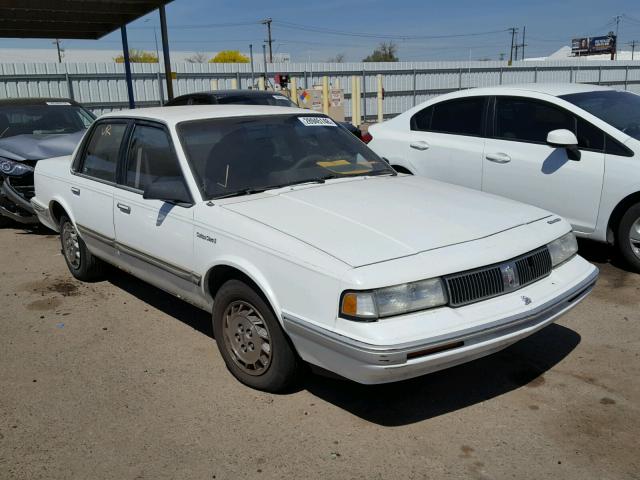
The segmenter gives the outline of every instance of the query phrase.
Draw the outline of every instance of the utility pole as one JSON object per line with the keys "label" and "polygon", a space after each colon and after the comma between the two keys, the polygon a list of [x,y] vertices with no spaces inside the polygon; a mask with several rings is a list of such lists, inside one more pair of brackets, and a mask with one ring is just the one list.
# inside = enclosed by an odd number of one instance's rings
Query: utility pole
{"label": "utility pole", "polygon": [[52,43],[56,45],[58,58],[59,63],[62,63],[62,52],[64,52],[63,48],[61,51],[60,43],[60,39],[55,39]]}
{"label": "utility pole", "polygon": [[522,47],[521,54],[521,59],[524,60],[525,58],[525,46],[527,46],[526,42],[525,44],[526,25],[524,26],[523,27],[522,40],[521,49]]}
{"label": "utility pole", "polygon": [[631,46],[632,50],[631,60],[634,60],[634,55],[636,44],[637,46],[640,42],[639,42],[637,40],[633,40],[627,44]]}
{"label": "utility pole", "polygon": [[614,51],[612,54],[612,60],[617,59],[617,44],[619,28],[619,24],[622,18],[622,15],[615,15],[614,19],[616,23],[616,27],[614,45]]}
{"label": "utility pole", "polygon": [[512,65],[514,49],[514,42],[516,33],[518,29],[514,27],[512,27],[507,30],[511,31],[511,43],[510,54],[508,64],[510,66]]}
{"label": "utility pole", "polygon": [[265,41],[268,43],[269,49],[269,63],[273,63],[272,48],[273,39],[272,38],[271,28],[272,18],[266,18],[260,23],[267,25],[267,29],[268,39]]}

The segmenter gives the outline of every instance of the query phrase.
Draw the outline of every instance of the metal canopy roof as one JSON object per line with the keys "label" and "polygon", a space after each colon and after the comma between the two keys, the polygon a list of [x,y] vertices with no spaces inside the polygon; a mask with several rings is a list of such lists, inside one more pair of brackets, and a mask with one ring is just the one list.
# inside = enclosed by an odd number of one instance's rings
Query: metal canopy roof
{"label": "metal canopy roof", "polygon": [[166,5],[171,0],[9,0],[0,0],[0,16],[3,20],[0,24],[0,37],[21,38],[94,39],[98,39],[162,6]]}

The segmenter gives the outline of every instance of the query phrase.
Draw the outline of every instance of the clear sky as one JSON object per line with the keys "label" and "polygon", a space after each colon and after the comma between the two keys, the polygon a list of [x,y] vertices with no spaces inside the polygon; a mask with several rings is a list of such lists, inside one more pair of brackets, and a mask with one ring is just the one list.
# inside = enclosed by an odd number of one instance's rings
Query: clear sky
{"label": "clear sky", "polygon": [[[293,61],[323,61],[344,53],[346,61],[361,61],[379,42],[392,40],[397,44],[400,60],[414,61],[425,60],[498,59],[501,52],[508,55],[511,37],[508,28],[526,26],[527,57],[548,55],[569,42],[573,37],[605,34],[615,28],[614,16],[622,15],[619,27],[619,49],[628,49],[626,42],[640,39],[640,0],[611,0],[607,2],[593,0],[484,1],[459,0],[434,2],[423,0],[317,0],[313,1],[267,0],[224,1],[220,0],[175,0],[167,6],[170,45],[173,50],[214,51],[233,49],[248,51],[249,42],[259,51],[266,36],[266,27],[258,22],[267,17],[273,18],[274,52],[289,52]],[[158,26],[158,13],[154,12],[129,25],[129,48],[154,50],[154,25]],[[96,41],[63,41],[65,48],[116,49],[121,46],[119,31]],[[0,39],[0,48],[54,48],[49,40],[28,40]],[[462,35],[444,39],[448,35]]]}

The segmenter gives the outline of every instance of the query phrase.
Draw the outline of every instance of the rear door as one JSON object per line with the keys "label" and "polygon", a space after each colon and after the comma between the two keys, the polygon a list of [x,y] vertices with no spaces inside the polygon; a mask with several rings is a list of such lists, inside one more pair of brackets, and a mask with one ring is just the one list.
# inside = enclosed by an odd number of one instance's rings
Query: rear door
{"label": "rear door", "polygon": [[486,109],[486,98],[479,96],[474,96],[450,100],[431,105],[418,112],[411,118],[410,125],[411,130],[403,148],[416,174],[443,181],[481,190],[484,141],[484,136]]}
{"label": "rear door", "polygon": [[76,225],[83,239],[91,251],[101,256],[112,256],[114,252],[113,245],[115,235],[113,213],[113,196],[116,183],[116,177],[118,161],[129,124],[127,120],[110,119],[96,122],[84,143],[79,158],[73,168],[72,182],[69,186],[71,192],[68,196]]}
{"label": "rear door", "polygon": [[[564,216],[577,231],[587,233],[594,230],[598,214],[604,171],[604,132],[590,123],[561,107],[546,101],[525,97],[505,97],[496,97],[489,136],[485,144],[483,179],[483,190],[544,208]],[[553,147],[546,144],[547,133],[556,129],[567,129],[575,133],[578,139],[581,156],[580,162],[568,158],[566,149]]]}

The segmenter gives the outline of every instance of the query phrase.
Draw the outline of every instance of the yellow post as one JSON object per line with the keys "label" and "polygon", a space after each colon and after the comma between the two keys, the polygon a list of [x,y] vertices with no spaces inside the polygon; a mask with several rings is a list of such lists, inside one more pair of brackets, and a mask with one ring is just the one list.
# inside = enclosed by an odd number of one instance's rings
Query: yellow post
{"label": "yellow post", "polygon": [[236,78],[232,78],[231,81],[231,89],[236,90],[234,89],[238,89],[238,83]]}
{"label": "yellow post", "polygon": [[335,89],[340,89],[340,80],[338,77],[335,81],[334,86]]}
{"label": "yellow post", "polygon": [[356,93],[356,101],[355,105],[356,111],[356,125],[359,126],[362,120],[361,117],[361,85],[359,76],[354,76],[355,81]]}
{"label": "yellow post", "polygon": [[378,74],[377,77],[377,117],[378,123],[383,122],[383,85],[382,74]]}
{"label": "yellow post", "polygon": [[290,80],[290,87],[289,85],[290,91],[290,98],[297,106],[298,104],[297,83],[296,79],[293,76]]}
{"label": "yellow post", "polygon": [[322,79],[322,99],[323,113],[328,116],[329,110],[329,81],[327,76],[323,76]]}
{"label": "yellow post", "polygon": [[212,90],[217,90],[218,88],[218,81],[217,79],[213,79],[210,81],[211,89]]}
{"label": "yellow post", "polygon": [[265,81],[263,76],[260,76],[258,80],[258,89],[261,90],[265,90]]}
{"label": "yellow post", "polygon": [[352,117],[351,123],[357,127],[358,125],[356,115],[357,117],[357,88],[356,83],[357,77],[352,75],[351,80],[351,119]]}

